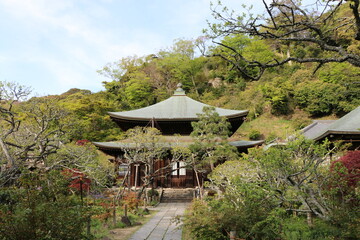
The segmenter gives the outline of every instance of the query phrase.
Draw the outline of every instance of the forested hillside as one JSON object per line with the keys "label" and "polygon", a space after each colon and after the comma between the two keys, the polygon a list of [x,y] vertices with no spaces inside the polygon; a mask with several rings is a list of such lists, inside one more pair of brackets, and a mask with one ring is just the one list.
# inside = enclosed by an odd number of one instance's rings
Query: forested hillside
{"label": "forested hillside", "polygon": [[[314,73],[317,65],[313,63],[300,64],[295,62],[290,62],[280,67],[266,70],[259,80],[255,81],[247,78],[240,73],[227,61],[219,57],[213,57],[195,56],[198,41],[182,40],[176,40],[173,46],[168,49],[160,51],[153,55],[140,57],[134,56],[123,58],[116,62],[107,64],[99,73],[108,77],[108,81],[104,82],[105,91],[94,93],[86,90],[72,89],[62,95],[51,97],[59,100],[59,104],[71,113],[70,121],[75,125],[72,131],[72,139],[86,139],[92,141],[104,141],[117,139],[121,134],[107,115],[107,111],[124,111],[144,107],[163,100],[171,96],[178,83],[182,83],[187,95],[195,99],[211,105],[233,109],[246,109],[250,111],[246,124],[241,128],[237,134],[247,137],[250,132],[256,130],[264,134],[264,138],[284,137],[288,133],[305,126],[312,118],[334,118],[342,115],[350,111],[360,104],[360,95],[359,68],[346,63],[328,63]],[[299,54],[299,49],[292,53],[291,49],[273,48],[264,40],[232,35],[223,39],[229,44],[233,44],[244,52],[247,57],[255,59],[269,59],[288,50],[293,54]],[[301,53],[307,55],[314,54],[312,48],[304,47]],[[218,51],[225,51],[219,47],[214,47],[209,50],[209,55]]]}
{"label": "forested hillside", "polygon": [[[336,118],[350,111],[360,104],[360,71],[358,66],[342,59],[340,54],[322,48],[315,42],[307,42],[300,39],[299,31],[296,32],[298,40],[275,39],[260,32],[256,34],[237,31],[235,25],[241,26],[242,19],[236,21],[232,18],[225,19],[225,12],[217,12],[213,14],[225,23],[210,25],[206,35],[195,40],[176,39],[173,45],[147,56],[129,56],[107,64],[98,73],[109,78],[104,84],[104,91],[95,93],[84,90],[72,89],[60,96],[52,96],[59,99],[61,105],[71,113],[71,120],[75,126],[71,134],[72,139],[100,140],[104,141],[117,139],[121,134],[106,114],[107,111],[122,111],[144,107],[166,99],[171,95],[178,83],[182,83],[188,95],[195,99],[211,105],[234,109],[246,109],[250,110],[247,122],[236,134],[246,137],[253,131],[259,131],[264,139],[271,139],[276,137],[285,138],[287,134],[308,124],[310,119],[319,118]],[[360,46],[353,38],[355,30],[344,27],[338,27],[338,22],[329,20],[328,25],[317,31],[323,31],[334,36],[337,43],[327,43],[333,46],[337,44],[351,53],[358,54]],[[336,9],[334,18],[350,16],[349,7],[345,4]],[[271,30],[273,34],[286,30],[285,27]],[[277,13],[279,18],[282,13]]]}
{"label": "forested hillside", "polygon": [[98,73],[109,78],[103,83],[104,90],[94,94],[87,90],[71,89],[62,95],[47,97],[58,100],[59,105],[70,113],[68,121],[73,125],[69,135],[72,140],[86,139],[92,141],[106,141],[121,138],[121,133],[107,115],[107,111],[124,111],[144,107],[163,100],[171,96],[178,83],[182,83],[187,95],[197,100],[216,106],[233,109],[246,109],[250,111],[247,121],[237,134],[245,138],[260,131],[264,139],[283,138],[308,124],[311,119],[340,117],[360,104],[360,71],[358,62],[360,47],[359,41],[354,38],[358,30],[350,25],[352,13],[349,3],[325,8],[321,15],[325,20],[325,26],[318,18],[307,15],[298,9],[289,16],[290,4],[267,6],[271,13],[265,20],[272,19],[272,23],[266,27],[254,17],[243,15],[239,17],[225,8],[219,11],[219,5],[213,8],[216,24],[210,24],[204,35],[195,40],[177,39],[173,45],[147,56],[129,56],[105,65]]}

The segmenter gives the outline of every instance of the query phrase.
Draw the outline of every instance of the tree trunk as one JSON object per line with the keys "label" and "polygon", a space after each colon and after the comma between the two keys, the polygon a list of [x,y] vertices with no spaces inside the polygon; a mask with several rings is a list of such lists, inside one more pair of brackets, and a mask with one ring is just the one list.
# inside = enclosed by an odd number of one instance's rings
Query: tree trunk
{"label": "tree trunk", "polygon": [[199,179],[198,172],[198,171],[194,168],[195,173],[197,182],[198,184],[199,193],[200,199],[203,199],[202,186]]}
{"label": "tree trunk", "polygon": [[15,166],[15,162],[11,155],[10,154],[7,146],[4,142],[2,138],[0,138],[0,145],[6,157],[8,164],[6,165],[11,168]]}

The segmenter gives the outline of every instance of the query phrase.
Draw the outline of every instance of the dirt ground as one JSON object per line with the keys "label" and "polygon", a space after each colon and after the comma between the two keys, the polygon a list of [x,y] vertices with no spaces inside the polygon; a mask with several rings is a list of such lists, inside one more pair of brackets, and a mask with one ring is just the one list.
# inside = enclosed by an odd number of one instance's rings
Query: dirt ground
{"label": "dirt ground", "polygon": [[134,226],[125,228],[119,228],[110,230],[110,233],[107,239],[116,240],[126,240],[144,224],[150,220],[154,215],[156,212],[155,210],[154,212],[150,214],[145,216],[146,221],[143,221],[141,225]]}
{"label": "dirt ground", "polygon": [[109,238],[113,240],[125,240],[129,238],[140,226],[133,226],[135,227],[124,228],[120,228],[111,230],[110,233]]}

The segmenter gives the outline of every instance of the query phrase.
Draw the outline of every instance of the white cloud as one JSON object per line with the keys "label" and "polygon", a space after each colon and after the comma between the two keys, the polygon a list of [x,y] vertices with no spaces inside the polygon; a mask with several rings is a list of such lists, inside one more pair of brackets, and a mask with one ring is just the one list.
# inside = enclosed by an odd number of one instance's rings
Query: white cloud
{"label": "white cloud", "polygon": [[[8,46],[12,49],[4,49],[0,44],[0,62],[6,61],[13,66],[12,69],[22,69],[19,63],[31,66],[36,65],[38,69],[44,69],[52,79],[44,79],[37,73],[28,72],[28,80],[34,84],[38,81],[42,81],[43,88],[47,87],[45,81],[56,81],[61,91],[74,87],[91,88],[101,89],[101,81],[96,71],[109,62],[115,61],[123,57],[136,55],[141,56],[155,52],[163,48],[171,46],[175,38],[181,38],[196,37],[201,34],[201,29],[206,27],[205,21],[210,18],[209,0],[176,0],[168,1],[164,0],[151,2],[147,0],[129,1],[120,1],[104,0],[92,1],[84,0],[80,1],[68,0],[0,0],[0,14],[5,15],[11,19],[12,38],[17,38],[16,45]],[[237,5],[239,1],[231,0],[223,0],[225,5],[229,3]],[[58,89],[52,89],[48,91],[54,92]],[[148,15],[143,12],[149,10]],[[142,18],[144,14],[148,19]],[[1,33],[7,35],[6,31]],[[176,3],[176,8],[172,5]]]}

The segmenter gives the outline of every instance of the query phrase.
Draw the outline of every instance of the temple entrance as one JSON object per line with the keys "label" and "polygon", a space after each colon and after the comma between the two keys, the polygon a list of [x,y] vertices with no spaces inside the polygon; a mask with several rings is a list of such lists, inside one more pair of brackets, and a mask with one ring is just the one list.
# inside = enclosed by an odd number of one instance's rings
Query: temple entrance
{"label": "temple entrance", "polygon": [[181,161],[179,162],[177,162],[173,163],[172,167],[171,180],[171,187],[176,188],[182,188],[186,187],[186,172],[185,163]]}

